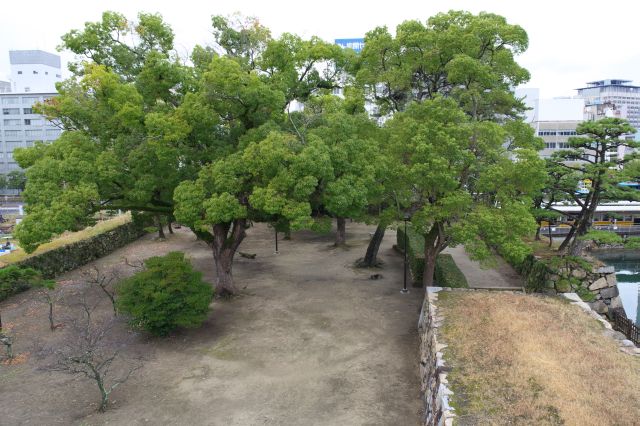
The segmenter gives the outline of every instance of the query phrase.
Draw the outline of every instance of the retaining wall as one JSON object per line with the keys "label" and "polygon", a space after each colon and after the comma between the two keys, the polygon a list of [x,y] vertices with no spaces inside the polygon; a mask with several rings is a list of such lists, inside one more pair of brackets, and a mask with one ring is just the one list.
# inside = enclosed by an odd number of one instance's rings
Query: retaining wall
{"label": "retaining wall", "polygon": [[420,362],[421,394],[423,401],[423,416],[421,425],[428,426],[452,425],[455,416],[453,408],[449,404],[449,397],[452,393],[447,386],[447,372],[442,351],[447,346],[438,340],[438,329],[442,323],[443,319],[437,315],[437,293],[442,289],[437,287],[429,287],[425,296],[418,324],[420,339]]}

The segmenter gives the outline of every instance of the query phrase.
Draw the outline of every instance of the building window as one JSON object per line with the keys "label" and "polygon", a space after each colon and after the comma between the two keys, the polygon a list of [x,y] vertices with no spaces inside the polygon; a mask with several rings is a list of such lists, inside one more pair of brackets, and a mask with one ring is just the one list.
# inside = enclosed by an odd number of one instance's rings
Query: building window
{"label": "building window", "polygon": [[14,115],[20,114],[20,109],[18,108],[3,108],[3,115],[11,115],[16,114]]}
{"label": "building window", "polygon": [[32,108],[23,108],[23,114],[33,114]]}
{"label": "building window", "polygon": [[61,75],[60,74],[56,74],[56,75],[57,78],[61,78]]}
{"label": "building window", "polygon": [[38,99],[40,98],[33,96],[35,97],[23,97],[22,100],[23,105],[27,105],[31,106],[40,100]]}
{"label": "building window", "polygon": [[31,91],[30,87],[25,87],[24,90],[27,94],[29,92]]}
{"label": "building window", "polygon": [[5,105],[14,105],[19,103],[19,98],[15,97],[6,97],[2,99],[2,104]]}
{"label": "building window", "polygon": [[556,147],[556,143],[554,142],[549,142],[545,143],[545,148],[548,149],[555,149]]}
{"label": "building window", "polygon": [[17,71],[17,74],[20,75],[22,74],[22,71]]}
{"label": "building window", "polygon": [[18,126],[21,124],[21,120],[19,119],[4,119],[4,125],[7,126]]}
{"label": "building window", "polygon": [[40,138],[42,134],[41,130],[25,130],[25,133],[27,137],[36,138]]}
{"label": "building window", "polygon": [[5,137],[21,137],[22,135],[22,131],[20,130],[6,130],[4,131]]}
{"label": "building window", "polygon": [[33,120],[30,119],[24,119],[24,124],[27,125],[31,125],[31,121]]}
{"label": "building window", "polygon": [[33,69],[33,74],[36,75],[38,74],[38,71],[34,70]]}
{"label": "building window", "polygon": [[20,141],[6,141],[6,149],[8,152],[12,152],[14,149],[23,147],[23,143]]}
{"label": "building window", "polygon": [[48,72],[45,71],[45,75],[48,75]]}

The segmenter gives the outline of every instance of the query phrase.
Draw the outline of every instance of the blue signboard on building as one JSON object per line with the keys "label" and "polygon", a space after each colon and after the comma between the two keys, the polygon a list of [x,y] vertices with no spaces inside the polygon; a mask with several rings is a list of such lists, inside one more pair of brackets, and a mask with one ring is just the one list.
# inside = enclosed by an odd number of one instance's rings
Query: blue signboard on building
{"label": "blue signboard on building", "polygon": [[335,39],[335,44],[336,44],[344,48],[349,48],[355,50],[359,54],[364,46],[364,38],[348,38],[346,39]]}

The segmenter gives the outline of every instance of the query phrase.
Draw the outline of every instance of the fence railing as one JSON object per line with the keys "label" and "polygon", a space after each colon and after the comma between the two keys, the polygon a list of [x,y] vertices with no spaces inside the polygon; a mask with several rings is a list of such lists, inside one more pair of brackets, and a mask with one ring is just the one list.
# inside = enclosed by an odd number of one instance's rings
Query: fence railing
{"label": "fence railing", "polygon": [[614,329],[615,329],[623,333],[626,337],[637,345],[640,345],[640,327],[631,320],[627,318],[623,310],[615,309],[612,312],[612,320]]}
{"label": "fence railing", "polygon": [[[640,225],[615,226],[613,225],[594,225],[591,229],[600,230],[604,230],[614,232],[620,235],[640,235]],[[564,236],[568,234],[571,228],[568,226],[554,226],[552,224],[551,229],[546,226],[540,228],[540,237],[548,236],[550,234],[555,237],[560,236]]]}

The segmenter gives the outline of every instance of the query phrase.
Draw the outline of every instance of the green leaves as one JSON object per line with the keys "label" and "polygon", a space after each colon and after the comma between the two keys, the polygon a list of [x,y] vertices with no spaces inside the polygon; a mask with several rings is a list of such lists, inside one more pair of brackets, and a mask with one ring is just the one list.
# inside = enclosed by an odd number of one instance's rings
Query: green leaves
{"label": "green leaves", "polygon": [[165,335],[177,327],[197,327],[206,319],[213,293],[210,285],[202,281],[201,272],[194,271],[189,261],[184,258],[184,254],[180,252],[172,252],[162,257],[153,257],[146,260],[144,270],[121,282],[117,288],[117,309],[131,316],[131,323],[144,329],[156,335]]}

